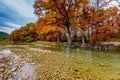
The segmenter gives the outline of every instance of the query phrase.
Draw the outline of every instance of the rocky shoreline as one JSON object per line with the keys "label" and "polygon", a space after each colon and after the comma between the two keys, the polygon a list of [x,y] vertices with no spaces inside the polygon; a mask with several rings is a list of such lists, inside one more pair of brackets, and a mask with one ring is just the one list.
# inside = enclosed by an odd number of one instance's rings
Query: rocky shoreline
{"label": "rocky shoreline", "polygon": [[4,50],[0,50],[0,80],[25,80],[25,79],[29,80],[34,79],[33,73],[32,73],[34,69],[33,68],[32,66],[25,61],[21,59],[19,59],[21,58],[13,54],[12,53],[9,49],[2,49]]}

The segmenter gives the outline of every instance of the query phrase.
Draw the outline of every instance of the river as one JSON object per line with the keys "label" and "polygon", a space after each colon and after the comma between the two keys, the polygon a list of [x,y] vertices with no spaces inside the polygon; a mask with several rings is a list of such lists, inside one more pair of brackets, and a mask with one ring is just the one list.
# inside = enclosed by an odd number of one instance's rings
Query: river
{"label": "river", "polygon": [[66,47],[60,47],[48,46],[38,45],[40,46],[32,45],[24,45],[22,46],[8,46],[9,50],[13,53],[26,61],[27,61],[35,66],[36,80],[73,80],[119,80],[120,78],[120,53],[106,52],[101,52],[81,49],[79,48],[73,49]]}

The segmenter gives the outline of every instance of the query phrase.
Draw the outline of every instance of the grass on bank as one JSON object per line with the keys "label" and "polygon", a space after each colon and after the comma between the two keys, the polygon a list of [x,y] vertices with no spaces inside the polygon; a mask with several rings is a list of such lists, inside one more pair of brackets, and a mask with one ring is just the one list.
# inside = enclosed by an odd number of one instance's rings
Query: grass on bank
{"label": "grass on bank", "polygon": [[0,45],[6,45],[11,44],[8,40],[0,40]]}

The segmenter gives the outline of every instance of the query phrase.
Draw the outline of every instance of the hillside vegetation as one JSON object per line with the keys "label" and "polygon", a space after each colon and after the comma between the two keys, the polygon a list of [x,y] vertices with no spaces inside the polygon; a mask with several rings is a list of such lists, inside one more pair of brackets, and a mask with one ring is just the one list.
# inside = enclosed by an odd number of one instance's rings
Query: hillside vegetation
{"label": "hillside vegetation", "polygon": [[10,35],[4,32],[1,32],[0,30],[0,40],[7,39],[9,36]]}

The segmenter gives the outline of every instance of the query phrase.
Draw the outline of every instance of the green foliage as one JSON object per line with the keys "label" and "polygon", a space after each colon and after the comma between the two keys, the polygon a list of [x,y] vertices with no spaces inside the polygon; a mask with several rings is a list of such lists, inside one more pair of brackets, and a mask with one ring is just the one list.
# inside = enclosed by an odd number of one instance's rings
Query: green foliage
{"label": "green foliage", "polygon": [[34,41],[34,38],[30,37],[32,36],[27,36],[23,39],[27,42],[31,42]]}

